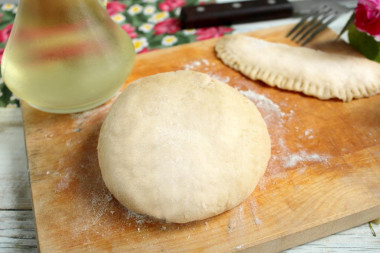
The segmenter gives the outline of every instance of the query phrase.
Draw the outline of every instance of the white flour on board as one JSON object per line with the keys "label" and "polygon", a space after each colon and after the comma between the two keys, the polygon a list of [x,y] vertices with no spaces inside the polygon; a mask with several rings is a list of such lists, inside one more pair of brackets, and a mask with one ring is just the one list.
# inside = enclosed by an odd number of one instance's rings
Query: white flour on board
{"label": "white flour on board", "polygon": [[212,78],[218,80],[222,82],[227,83],[230,81],[230,77],[228,76],[223,76],[218,74],[217,75],[213,69],[212,71],[212,67],[215,66],[215,63],[210,64],[210,62],[206,59],[199,59],[201,60],[197,60],[186,63],[183,67],[184,70],[186,70],[201,71],[207,74]]}
{"label": "white flour on board", "polygon": [[[136,228],[139,233],[144,226],[144,225],[149,224],[154,222],[155,221],[151,218],[145,215],[141,215],[127,209],[126,210],[126,219],[130,220],[134,220],[136,227]],[[166,230],[166,227],[161,227],[162,230]]]}
{"label": "white flour on board", "polygon": [[256,106],[262,110],[266,111],[266,115],[262,115],[267,125],[278,124],[276,125],[280,124],[282,125],[284,121],[283,117],[288,115],[281,111],[280,106],[276,104],[272,101],[263,95],[259,94],[256,93],[250,90],[239,90],[240,93],[254,101]]}
{"label": "white flour on board", "polygon": [[262,221],[258,218],[257,213],[257,204],[255,199],[250,198],[247,200],[249,208],[253,218],[253,222],[258,226],[260,226],[262,223]]}
{"label": "white flour on board", "polygon": [[304,136],[308,138],[306,139],[313,139],[314,137],[312,134],[313,130],[311,129],[306,129],[304,133]]}
{"label": "white flour on board", "polygon": [[287,168],[296,166],[299,162],[309,161],[310,162],[322,162],[327,163],[328,161],[329,156],[327,155],[322,155],[315,153],[308,153],[304,151],[299,151],[301,152],[291,154],[291,155],[285,162],[284,166]]}
{"label": "white flour on board", "polygon": [[243,205],[241,205],[232,210],[231,211],[232,214],[231,214],[228,226],[228,231],[229,233],[236,229],[236,228],[241,226],[243,223],[243,216],[244,214]]}
{"label": "white flour on board", "polygon": [[210,66],[214,66],[215,64],[210,65],[209,61],[206,59],[200,59],[202,60],[197,60],[189,62],[188,63],[184,65],[183,69],[186,70],[193,70],[199,67],[201,67],[205,70],[208,70],[209,65]]}
{"label": "white flour on board", "polygon": [[[250,89],[246,90],[236,89],[242,94],[252,100],[263,116],[263,118],[266,123],[270,134],[272,145],[272,150],[271,159],[267,170],[266,175],[272,178],[285,178],[287,174],[286,169],[296,167],[299,163],[312,162],[320,162],[327,163],[330,156],[326,154],[311,153],[304,150],[302,150],[302,142],[304,137],[309,140],[313,138],[313,129],[306,129],[303,136],[298,136],[300,141],[296,146],[300,149],[295,152],[290,150],[286,143],[285,138],[291,132],[286,128],[286,124],[294,115],[294,110],[290,110],[287,112],[282,111],[281,107],[264,95],[256,93]],[[264,176],[260,181],[258,186],[261,190],[265,190],[265,185],[269,180]],[[279,160],[281,166],[275,166],[272,164]],[[296,127],[295,132],[299,132],[299,127]],[[301,173],[305,171],[305,169],[297,171]],[[285,103],[286,99],[281,103]]]}
{"label": "white flour on board", "polygon": [[[122,90],[118,90],[114,95],[109,101],[102,105],[87,111],[79,113],[75,113],[71,114],[70,115],[72,122],[72,127],[67,129],[67,133],[72,132],[80,132],[82,126],[86,126],[90,122],[97,118],[99,115],[103,115],[107,114],[114,101],[115,101],[122,92]],[[70,144],[71,143],[66,143],[66,145]]]}

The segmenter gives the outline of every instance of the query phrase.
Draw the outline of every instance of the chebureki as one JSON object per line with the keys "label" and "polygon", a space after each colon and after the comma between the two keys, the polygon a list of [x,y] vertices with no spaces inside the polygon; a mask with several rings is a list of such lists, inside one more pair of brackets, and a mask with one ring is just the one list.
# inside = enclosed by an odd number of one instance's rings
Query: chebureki
{"label": "chebureki", "polygon": [[230,35],[222,38],[216,44],[215,49],[218,57],[227,65],[237,70],[248,77],[254,80],[260,80],[268,85],[279,88],[299,92],[325,100],[326,99],[336,98],[348,102],[355,98],[360,98],[372,96],[380,92],[380,64],[361,57],[340,54],[328,53],[322,51],[304,47],[295,47],[282,44],[269,42],[259,39],[242,35]]}

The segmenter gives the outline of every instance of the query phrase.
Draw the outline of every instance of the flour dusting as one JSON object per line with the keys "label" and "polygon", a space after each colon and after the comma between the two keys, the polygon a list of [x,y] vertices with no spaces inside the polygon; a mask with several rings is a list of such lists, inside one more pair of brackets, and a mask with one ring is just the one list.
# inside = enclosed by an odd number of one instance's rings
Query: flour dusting
{"label": "flour dusting", "polygon": [[210,69],[211,66],[211,68],[216,64],[210,64],[210,62],[206,59],[199,59],[201,60],[197,60],[186,63],[183,67],[184,70],[188,70],[199,71],[203,72],[207,74],[212,78],[220,81],[226,83],[230,82],[230,77],[228,76],[224,76],[216,73],[214,70]]}
{"label": "flour dusting", "polygon": [[[73,133],[77,133],[81,132],[82,128],[87,126],[92,124],[90,123],[98,119],[100,114],[101,115],[105,115],[109,110],[113,103],[118,97],[122,92],[122,90],[118,90],[115,94],[108,102],[102,105],[90,110],[84,112],[78,113],[74,113],[70,114],[71,119],[73,124],[72,124],[71,128],[66,129]],[[72,144],[70,143],[66,143],[66,145]]]}
{"label": "flour dusting", "polygon": [[249,98],[256,102],[256,106],[268,108],[279,114],[279,116],[284,116],[285,114],[281,111],[280,107],[271,100],[264,96],[265,95],[258,94],[250,90],[245,90],[247,91],[241,90],[239,92]]}
{"label": "flour dusting", "polygon": [[[55,193],[58,193],[65,190],[69,187],[70,183],[72,180],[71,173],[72,175],[72,168],[70,167],[66,167],[68,168],[63,169],[62,173],[56,171],[56,174],[54,175],[58,175],[59,180],[55,187]],[[50,173],[50,172],[46,174],[49,175]]]}
{"label": "flour dusting", "polygon": [[211,75],[210,74],[211,78],[215,79],[224,83],[228,83],[230,80],[231,79],[227,76],[225,77],[217,75]]}
{"label": "flour dusting", "polygon": [[290,156],[285,162],[284,166],[287,168],[296,166],[299,162],[303,162],[307,161],[312,162],[327,162],[329,157],[328,155],[320,155],[316,153],[308,153],[304,151],[299,151],[301,152],[291,154]]}
{"label": "flour dusting", "polygon": [[201,61],[204,65],[209,66],[210,64],[208,60],[206,59],[202,59]]}
{"label": "flour dusting", "polygon": [[265,95],[258,94],[250,90],[239,90],[240,93],[247,97],[255,102],[255,105],[265,113],[263,116],[264,119],[267,124],[282,124],[284,121],[283,117],[287,115],[281,110],[279,105],[275,103],[271,100],[264,96]]}
{"label": "flour dusting", "polygon": [[228,231],[229,233],[233,231],[236,228],[243,224],[243,206],[241,205],[237,208],[233,209],[233,213],[230,218],[228,226]]}
{"label": "flour dusting", "polygon": [[127,209],[126,218],[127,220],[132,219],[134,220],[136,225],[137,225],[137,229],[141,229],[141,226],[147,224],[151,223],[153,222],[152,218],[149,217],[145,215],[141,215],[136,213],[132,211]]}
{"label": "flour dusting", "polygon": [[[272,179],[279,178],[287,178],[288,173],[287,169],[295,167],[302,163],[303,167],[297,171],[302,174],[306,169],[305,163],[315,162],[324,163],[328,163],[329,155],[310,152],[304,150],[303,143],[306,141],[311,141],[315,138],[314,134],[314,130],[310,128],[303,130],[302,134],[296,134],[302,129],[299,125],[292,129],[288,129],[287,123],[291,121],[295,114],[294,109],[290,108],[286,99],[284,99],[278,104],[274,102],[269,98],[262,94],[259,94],[251,90],[243,83],[239,85],[242,87],[237,89],[240,93],[252,100],[260,111],[267,125],[271,138],[272,152],[268,167],[266,172],[259,182],[258,187],[261,190],[265,190],[268,183],[274,183]],[[291,134],[298,137],[299,141],[291,146],[298,148],[295,151],[290,149],[286,142],[288,134]],[[288,112],[283,111],[282,107],[287,108]]]}
{"label": "flour dusting", "polygon": [[312,134],[313,130],[311,129],[306,129],[304,133],[304,136],[308,138],[306,139],[313,139],[314,137]]}
{"label": "flour dusting", "polygon": [[[198,67],[204,63],[200,61],[192,61],[184,65],[184,70],[194,70],[194,68]],[[209,64],[207,60],[207,62],[207,67]]]}
{"label": "flour dusting", "polygon": [[208,222],[203,223],[205,224],[205,230],[208,230],[209,229],[209,225]]}
{"label": "flour dusting", "polygon": [[262,224],[262,222],[257,216],[257,206],[258,208],[256,201],[251,199],[248,199],[248,205],[253,218],[253,222],[258,226]]}

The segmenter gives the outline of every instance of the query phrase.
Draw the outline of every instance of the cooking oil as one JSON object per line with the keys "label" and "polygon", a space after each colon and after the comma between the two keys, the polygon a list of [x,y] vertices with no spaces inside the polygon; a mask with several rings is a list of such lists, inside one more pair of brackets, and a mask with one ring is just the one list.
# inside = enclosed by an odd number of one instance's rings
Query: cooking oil
{"label": "cooking oil", "polygon": [[17,14],[13,28],[2,59],[2,73],[4,82],[13,93],[31,105],[43,111],[57,113],[70,113],[86,110],[102,104],[112,97],[120,88],[131,71],[133,66],[135,55],[133,44],[127,34],[109,18],[107,13],[97,0],[20,0]]}

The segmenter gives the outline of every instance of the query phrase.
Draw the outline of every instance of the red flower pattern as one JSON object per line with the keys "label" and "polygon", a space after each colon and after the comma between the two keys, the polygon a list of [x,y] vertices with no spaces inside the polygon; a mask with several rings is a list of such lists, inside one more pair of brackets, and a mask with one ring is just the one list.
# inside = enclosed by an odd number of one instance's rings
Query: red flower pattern
{"label": "red flower pattern", "polygon": [[138,37],[139,36],[135,33],[135,29],[137,29],[129,24],[125,24],[120,27],[129,35],[129,37],[133,39],[134,38]]}
{"label": "red flower pattern", "polygon": [[233,31],[233,29],[232,28],[224,27],[210,27],[206,28],[203,28],[197,29],[196,33],[196,39],[197,41],[202,40],[204,40],[222,36],[226,33]]}
{"label": "red flower pattern", "polygon": [[157,23],[153,29],[154,30],[154,34],[157,35],[163,34],[165,33],[172,34],[180,30],[181,29],[180,22],[178,19],[174,18],[170,18],[158,23]]}
{"label": "red flower pattern", "polygon": [[177,8],[185,5],[186,3],[186,1],[184,0],[166,0],[163,2],[158,4],[160,10],[163,11],[171,11]]}
{"label": "red flower pattern", "polygon": [[125,10],[126,6],[125,4],[119,2],[113,1],[115,2],[107,2],[107,4],[106,8],[109,15],[111,16],[119,12],[123,12]]}
{"label": "red flower pattern", "polygon": [[8,39],[10,35],[13,25],[14,24],[10,24],[8,25],[1,30],[0,31],[0,41],[1,43],[5,43]]}
{"label": "red flower pattern", "polygon": [[141,50],[138,54],[139,54],[150,52],[158,50],[156,49],[151,49],[145,48]]}
{"label": "red flower pattern", "polygon": [[2,60],[2,59],[4,52],[4,50],[6,49],[2,48],[0,50],[0,65]]}

